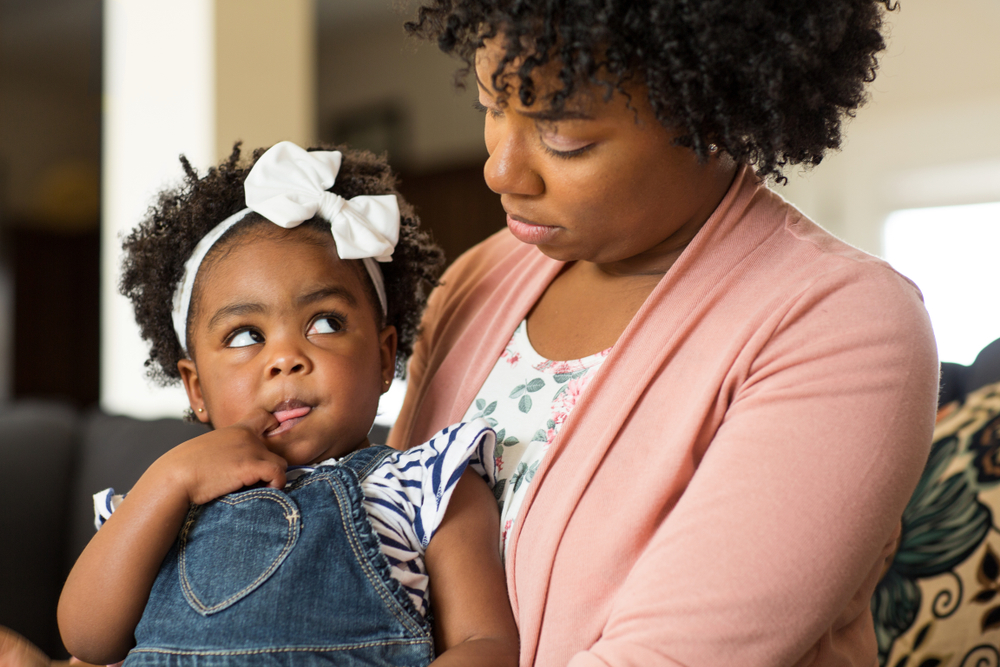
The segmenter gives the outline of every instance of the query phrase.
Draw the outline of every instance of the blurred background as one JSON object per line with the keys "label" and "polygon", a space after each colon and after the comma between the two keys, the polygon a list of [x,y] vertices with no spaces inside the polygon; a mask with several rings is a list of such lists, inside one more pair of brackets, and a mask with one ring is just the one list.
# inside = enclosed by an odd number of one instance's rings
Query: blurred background
{"label": "blurred background", "polygon": [[[0,0],[0,401],[28,397],[61,398],[81,407],[100,405],[105,411],[138,416],[177,416],[186,403],[180,391],[151,388],[143,373],[144,352],[126,303],[115,291],[119,235],[137,222],[157,189],[181,176],[177,155],[183,152],[202,170],[228,153],[237,138],[253,148],[283,139],[337,141],[386,153],[401,177],[401,187],[450,259],[504,224],[503,209],[482,182],[482,117],[471,108],[475,88],[455,89],[456,63],[430,45],[406,38],[401,24],[413,13],[390,0],[178,0],[168,3],[108,0]],[[789,172],[789,185],[774,187],[834,234],[891,262],[922,287],[937,331],[942,360],[968,364],[983,345],[1000,336],[1000,311],[994,304],[1000,229],[1000,7],[998,0],[901,0],[901,10],[887,16],[891,36],[868,104],[847,126],[845,148],[808,173]]]}

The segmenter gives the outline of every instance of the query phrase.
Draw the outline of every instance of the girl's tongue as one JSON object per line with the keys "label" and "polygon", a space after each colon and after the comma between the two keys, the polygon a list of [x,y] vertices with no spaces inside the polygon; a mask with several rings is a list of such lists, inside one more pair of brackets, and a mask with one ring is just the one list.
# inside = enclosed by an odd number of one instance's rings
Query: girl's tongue
{"label": "girl's tongue", "polygon": [[303,417],[311,411],[311,407],[307,406],[299,407],[288,409],[278,410],[273,413],[274,417],[278,420],[280,424],[295,418]]}

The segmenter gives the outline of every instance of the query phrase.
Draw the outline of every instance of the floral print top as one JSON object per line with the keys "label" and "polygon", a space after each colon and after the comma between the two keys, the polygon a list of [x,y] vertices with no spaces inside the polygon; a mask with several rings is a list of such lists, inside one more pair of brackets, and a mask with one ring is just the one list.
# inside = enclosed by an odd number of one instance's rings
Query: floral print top
{"label": "floral print top", "polygon": [[501,514],[500,550],[503,557],[506,553],[508,535],[534,477],[553,440],[586,387],[612,348],[581,359],[566,361],[551,361],[541,356],[533,349],[528,338],[526,321],[521,321],[464,417],[463,422],[484,417],[498,433],[494,452],[496,476],[494,491]]}

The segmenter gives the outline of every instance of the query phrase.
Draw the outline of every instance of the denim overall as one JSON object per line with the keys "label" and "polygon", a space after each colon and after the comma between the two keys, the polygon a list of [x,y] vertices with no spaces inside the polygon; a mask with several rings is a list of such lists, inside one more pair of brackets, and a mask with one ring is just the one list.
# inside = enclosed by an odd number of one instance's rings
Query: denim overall
{"label": "denim overall", "polygon": [[409,667],[427,666],[434,657],[430,623],[417,612],[402,586],[390,576],[390,568],[363,507],[360,483],[393,449],[375,446],[354,452],[334,466],[320,466],[281,491],[258,487],[233,493],[192,509],[177,541],[164,560],[135,635],[137,644],[126,659],[125,666],[166,665],[181,667],[211,667],[237,665],[351,665]]}

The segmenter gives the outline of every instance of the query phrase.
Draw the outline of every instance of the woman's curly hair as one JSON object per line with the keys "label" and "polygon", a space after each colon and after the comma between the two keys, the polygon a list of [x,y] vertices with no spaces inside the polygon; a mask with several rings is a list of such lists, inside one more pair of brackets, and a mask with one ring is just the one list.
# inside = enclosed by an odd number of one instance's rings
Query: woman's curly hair
{"label": "woman's curly hair", "polygon": [[[436,40],[443,52],[459,56],[466,64],[461,77],[474,67],[475,52],[488,40],[500,35],[505,53],[492,76],[492,86],[503,94],[516,93],[522,105],[529,106],[537,101],[531,71],[547,62],[556,62],[561,87],[544,101],[558,111],[582,84],[591,83],[624,92],[629,82],[646,85],[651,106],[662,124],[679,132],[675,143],[692,148],[703,161],[712,143],[738,161],[755,164],[759,176],[784,180],[779,170],[787,164],[818,165],[826,150],[840,147],[842,121],[866,101],[864,86],[875,78],[876,54],[886,47],[881,33],[883,12],[896,9],[893,0],[605,0],[432,0],[419,9],[417,20],[406,24],[409,33]],[[503,75],[510,69],[521,79],[516,92]]]}
{"label": "woman's curly hair", "polygon": [[[174,292],[183,274],[184,265],[194,248],[207,232],[231,215],[245,208],[244,182],[250,170],[266,149],[256,148],[249,163],[240,164],[241,150],[238,142],[229,157],[201,177],[184,156],[179,157],[186,177],[180,186],[161,192],[140,223],[123,241],[124,253],[119,291],[131,301],[142,338],[150,344],[150,355],[146,363],[148,375],[162,385],[175,384],[181,379],[176,363],[186,356],[174,331],[171,312]],[[402,374],[419,330],[419,323],[429,289],[437,284],[437,277],[443,262],[443,253],[420,228],[412,206],[401,197],[396,189],[396,179],[385,160],[366,151],[324,146],[308,150],[339,150],[344,154],[341,167],[331,191],[346,198],[362,195],[397,195],[401,216],[399,240],[390,263],[380,263],[384,278],[388,311],[383,324],[396,326],[398,337],[396,371]],[[235,240],[268,223],[252,213],[238,223],[219,239],[207,258],[206,263]],[[329,222],[314,218],[303,224],[329,230]],[[371,285],[371,297],[379,311],[378,300]]]}

